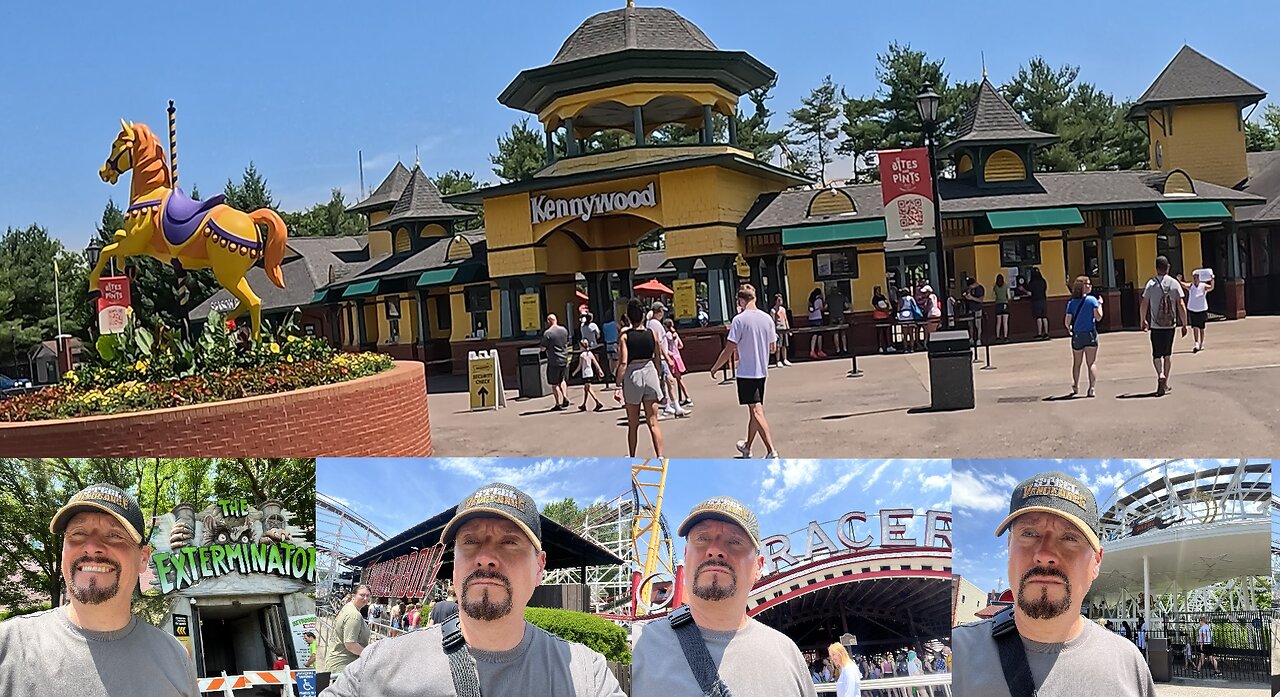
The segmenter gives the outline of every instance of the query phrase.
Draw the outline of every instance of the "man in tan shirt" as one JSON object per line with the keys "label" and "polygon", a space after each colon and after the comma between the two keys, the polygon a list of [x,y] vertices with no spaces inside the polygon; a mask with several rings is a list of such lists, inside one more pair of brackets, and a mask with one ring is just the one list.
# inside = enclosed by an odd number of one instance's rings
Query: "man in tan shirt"
{"label": "man in tan shirt", "polygon": [[362,653],[370,639],[370,630],[361,613],[361,609],[369,604],[372,594],[367,586],[361,585],[357,589],[351,601],[342,607],[335,620],[333,634],[330,638],[330,648],[327,654],[325,666],[333,676],[340,673]]}

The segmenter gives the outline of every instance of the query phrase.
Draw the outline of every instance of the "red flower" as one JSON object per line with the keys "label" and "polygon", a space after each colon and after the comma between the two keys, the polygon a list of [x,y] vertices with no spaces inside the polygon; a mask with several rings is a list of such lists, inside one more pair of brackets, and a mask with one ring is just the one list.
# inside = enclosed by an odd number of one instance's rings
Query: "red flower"
{"label": "red flower", "polygon": [[226,322],[227,330],[230,332],[234,332],[236,329],[236,324],[235,319],[227,319]]}

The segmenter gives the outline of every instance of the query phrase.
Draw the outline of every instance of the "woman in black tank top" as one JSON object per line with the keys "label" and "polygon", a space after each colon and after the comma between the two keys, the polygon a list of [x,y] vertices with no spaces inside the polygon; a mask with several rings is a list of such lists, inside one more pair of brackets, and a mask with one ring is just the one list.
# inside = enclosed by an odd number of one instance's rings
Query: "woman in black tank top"
{"label": "woman in black tank top", "polygon": [[644,321],[644,310],[639,300],[633,298],[628,304],[626,315],[630,326],[622,335],[620,342],[620,357],[616,376],[619,387],[615,399],[624,401],[628,419],[628,443],[630,456],[635,458],[641,410],[643,406],[656,457],[663,457],[663,441],[658,422],[658,402],[661,392],[655,356],[659,355],[659,349],[653,332],[646,327]]}

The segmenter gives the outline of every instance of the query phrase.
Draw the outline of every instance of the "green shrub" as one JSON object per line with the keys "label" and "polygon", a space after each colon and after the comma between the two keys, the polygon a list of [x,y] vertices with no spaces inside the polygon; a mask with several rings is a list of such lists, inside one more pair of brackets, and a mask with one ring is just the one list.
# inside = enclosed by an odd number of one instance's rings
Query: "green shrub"
{"label": "green shrub", "polygon": [[631,657],[627,631],[611,622],[590,614],[568,610],[541,608],[527,608],[524,614],[527,621],[561,638],[584,645],[604,655],[607,660],[630,665]]}
{"label": "green shrub", "polygon": [[25,615],[50,609],[51,605],[47,602],[38,605],[15,608],[5,611],[0,611],[0,622],[10,618]]}

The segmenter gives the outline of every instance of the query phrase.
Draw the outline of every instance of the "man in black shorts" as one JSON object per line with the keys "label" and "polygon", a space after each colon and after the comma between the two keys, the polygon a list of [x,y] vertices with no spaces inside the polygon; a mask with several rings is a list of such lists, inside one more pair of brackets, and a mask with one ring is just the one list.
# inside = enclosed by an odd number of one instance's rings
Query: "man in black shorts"
{"label": "man in black shorts", "polygon": [[736,296],[741,310],[733,319],[728,334],[726,345],[709,371],[713,375],[727,362],[736,350],[738,355],[737,384],[739,403],[749,408],[749,416],[746,440],[738,441],[737,448],[742,457],[750,459],[753,440],[759,435],[767,450],[766,458],[773,459],[778,457],[765,417],[763,404],[769,357],[776,351],[777,335],[774,319],[756,307],[754,286],[744,283]]}
{"label": "man in black shorts", "polygon": [[1037,266],[1031,269],[1031,278],[1027,285],[1030,295],[1032,313],[1036,321],[1036,339],[1049,339],[1049,326],[1047,306],[1047,283]]}
{"label": "man in black shorts", "polygon": [[1141,329],[1150,333],[1153,361],[1158,380],[1156,393],[1159,397],[1170,391],[1168,380],[1171,369],[1171,357],[1175,329],[1181,327],[1182,336],[1187,335],[1187,310],[1181,284],[1169,274],[1169,260],[1164,255],[1156,258],[1156,276],[1149,280],[1143,292],[1140,307]]}
{"label": "man in black shorts", "polygon": [[566,372],[567,374],[569,333],[566,327],[559,325],[555,314],[548,314],[546,318],[547,329],[543,333],[542,346],[545,350],[547,358],[546,376],[556,403],[552,410],[559,411],[568,407],[570,403],[567,396]]}

